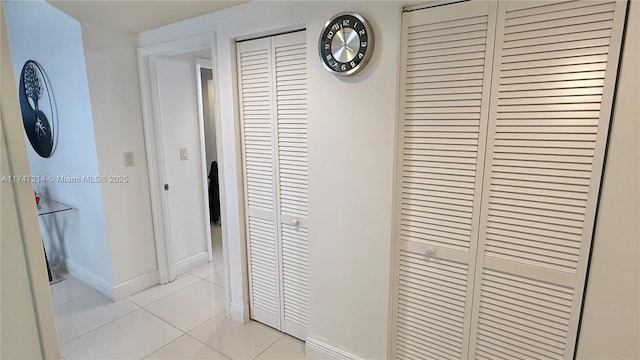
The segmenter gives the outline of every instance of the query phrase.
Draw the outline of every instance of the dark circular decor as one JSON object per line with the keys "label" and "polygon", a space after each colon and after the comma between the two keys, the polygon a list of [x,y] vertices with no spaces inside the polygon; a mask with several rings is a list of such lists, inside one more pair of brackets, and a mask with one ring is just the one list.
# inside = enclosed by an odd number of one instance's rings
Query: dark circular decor
{"label": "dark circular decor", "polygon": [[33,148],[41,157],[47,158],[51,156],[55,150],[57,139],[56,135],[57,125],[57,115],[53,93],[45,73],[41,66],[33,60],[27,60],[23,66],[19,81],[19,98],[24,127],[27,137]]}
{"label": "dark circular decor", "polygon": [[344,12],[336,15],[327,22],[320,36],[319,43],[319,53],[322,63],[327,70],[335,75],[344,76],[354,75],[365,67],[373,52],[374,38],[373,32],[369,24],[365,18],[357,13],[349,12]]}

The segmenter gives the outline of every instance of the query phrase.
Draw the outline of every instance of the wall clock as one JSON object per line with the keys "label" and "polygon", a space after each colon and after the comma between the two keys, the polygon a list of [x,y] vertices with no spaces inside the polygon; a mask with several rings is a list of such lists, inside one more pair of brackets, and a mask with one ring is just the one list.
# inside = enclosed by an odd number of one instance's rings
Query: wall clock
{"label": "wall clock", "polygon": [[57,136],[56,132],[57,128],[57,113],[53,93],[45,73],[41,66],[33,60],[27,60],[23,66],[19,81],[19,99],[23,121],[23,125],[28,139],[36,153],[42,157],[47,158],[51,156],[55,150]]}
{"label": "wall clock", "polygon": [[364,17],[356,13],[350,12],[344,12],[336,15],[327,22],[320,36],[319,43],[319,54],[324,67],[330,72],[340,76],[347,76],[355,74],[364,68],[369,60],[373,52],[374,42],[374,34],[369,24]]}

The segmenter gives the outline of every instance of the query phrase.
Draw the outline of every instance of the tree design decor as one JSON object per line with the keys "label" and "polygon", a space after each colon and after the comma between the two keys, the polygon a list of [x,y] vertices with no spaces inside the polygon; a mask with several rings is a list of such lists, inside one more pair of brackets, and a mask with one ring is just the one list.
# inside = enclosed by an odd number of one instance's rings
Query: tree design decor
{"label": "tree design decor", "polygon": [[55,135],[54,133],[57,117],[54,100],[44,72],[40,66],[33,60],[28,60],[24,65],[21,73],[19,94],[23,123],[27,137],[35,151],[41,156],[46,158],[51,156],[55,148]]}

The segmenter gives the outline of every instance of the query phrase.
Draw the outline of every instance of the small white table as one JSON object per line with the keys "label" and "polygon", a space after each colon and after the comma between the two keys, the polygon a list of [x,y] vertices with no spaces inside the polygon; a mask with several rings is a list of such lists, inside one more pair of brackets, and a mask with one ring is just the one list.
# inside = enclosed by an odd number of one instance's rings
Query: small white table
{"label": "small white table", "polygon": [[[71,206],[40,196],[40,201],[37,207],[38,216],[44,216],[66,211],[73,209]],[[62,280],[62,278],[56,274],[51,272],[45,248],[45,258],[47,266],[48,275],[50,284],[58,282]]]}

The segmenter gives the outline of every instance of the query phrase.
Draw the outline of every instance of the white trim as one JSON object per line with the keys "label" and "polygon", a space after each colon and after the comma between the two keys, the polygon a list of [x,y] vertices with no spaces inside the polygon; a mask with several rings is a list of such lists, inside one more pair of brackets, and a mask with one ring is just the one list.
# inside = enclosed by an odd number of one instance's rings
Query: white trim
{"label": "white trim", "polygon": [[229,305],[230,309],[228,313],[230,318],[236,321],[240,322],[245,323],[249,322],[250,318],[250,312],[248,304],[244,305],[240,305],[232,303]]}
{"label": "white trim", "polygon": [[308,358],[315,359],[328,359],[351,360],[363,360],[363,358],[339,348],[335,347],[317,339],[313,338],[310,335],[306,340],[305,347],[305,351]]}
{"label": "white trim", "polygon": [[208,59],[199,58],[195,58],[195,72],[197,88],[196,87],[197,97],[198,131],[200,146],[201,170],[203,175],[202,180],[202,197],[206,199],[204,212],[202,214],[204,217],[204,227],[208,257],[209,262],[213,260],[213,255],[211,231],[210,220],[210,208],[208,192],[208,165],[206,157],[206,141],[204,111],[204,102],[202,88],[203,87],[201,69],[204,68],[213,70],[212,61]]}
{"label": "white trim", "polygon": [[145,141],[145,149],[147,156],[147,166],[150,189],[150,196],[152,212],[152,220],[153,228],[160,283],[164,284],[169,282],[168,265],[166,250],[165,231],[163,224],[161,215],[163,206],[161,201],[162,197],[161,182],[157,173],[156,158],[156,151],[157,145],[155,139],[155,128],[153,124],[153,115],[149,74],[148,57],[143,57],[141,49],[138,49],[138,61],[139,75],[143,121],[143,129]]}
{"label": "white trim", "polygon": [[186,273],[203,265],[208,262],[208,252],[202,252],[195,255],[179,261],[175,263],[175,268],[176,276]]}
{"label": "white trim", "polygon": [[114,299],[117,301],[127,298],[137,293],[153,286],[159,284],[159,274],[158,270],[154,270],[154,271],[147,273],[130,280],[124,282],[115,286],[113,290],[114,295]]}
{"label": "white trim", "polygon": [[151,45],[138,48],[138,57],[147,57],[157,55],[163,55],[167,56],[196,51],[212,47],[212,33],[207,32],[158,44]]}
{"label": "white trim", "polygon": [[113,300],[116,300],[113,285],[107,281],[99,277],[92,272],[81,266],[69,259],[65,259],[65,263],[67,268],[68,273],[101,293]]}
{"label": "white trim", "polygon": [[163,251],[164,255],[163,264],[166,265],[166,273],[167,277],[163,283],[173,281],[176,277],[174,263],[173,248],[171,225],[171,213],[168,195],[167,191],[162,189],[160,184],[168,184],[166,164],[166,158],[163,145],[164,137],[162,114],[160,107],[160,97],[159,92],[160,86],[157,74],[157,56],[151,56],[148,61],[149,67],[149,71],[151,103],[153,117],[156,121],[151,126],[152,133],[153,137],[151,141],[155,144],[156,153],[152,157],[148,156],[149,161],[154,160],[155,167],[149,169],[149,174],[154,174],[159,182],[158,186],[160,207],[159,212],[164,220],[158,225],[162,227],[162,236],[164,240],[164,246]]}

